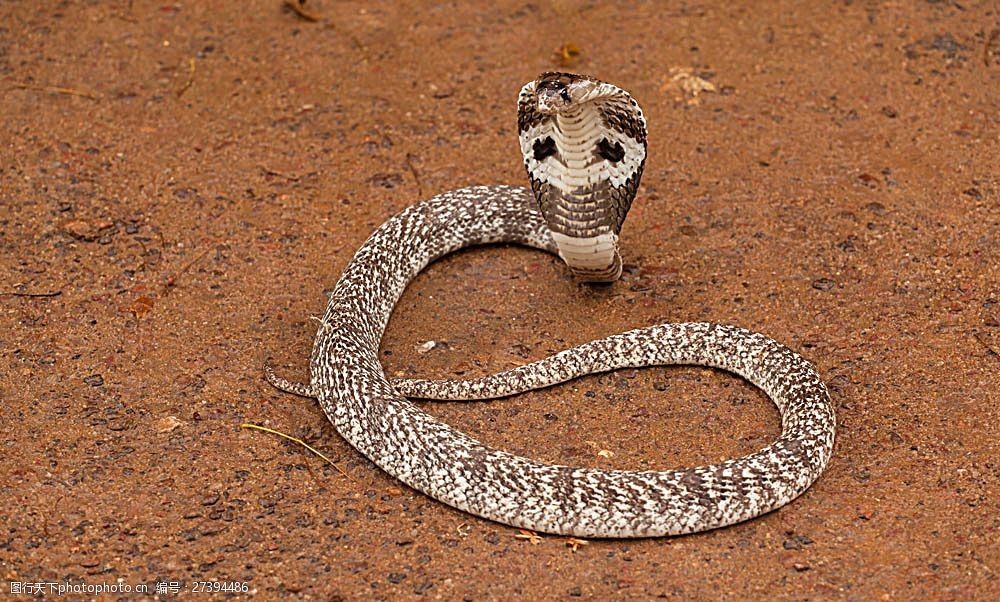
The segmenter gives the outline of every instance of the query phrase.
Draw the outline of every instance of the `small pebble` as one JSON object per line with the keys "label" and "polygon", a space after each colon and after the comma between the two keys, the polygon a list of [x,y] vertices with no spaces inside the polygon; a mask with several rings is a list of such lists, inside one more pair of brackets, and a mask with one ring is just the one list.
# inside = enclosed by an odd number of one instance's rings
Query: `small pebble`
{"label": "small pebble", "polygon": [[831,279],[827,278],[821,278],[812,282],[812,288],[823,291],[827,291],[832,289],[836,286],[836,282]]}

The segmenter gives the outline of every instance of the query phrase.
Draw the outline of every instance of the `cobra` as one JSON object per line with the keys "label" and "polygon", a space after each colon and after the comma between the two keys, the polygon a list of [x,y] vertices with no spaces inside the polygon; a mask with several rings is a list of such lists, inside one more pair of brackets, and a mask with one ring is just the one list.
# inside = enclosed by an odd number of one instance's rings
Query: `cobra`
{"label": "cobra", "polygon": [[[589,342],[515,369],[471,380],[386,379],[377,350],[393,309],[409,282],[434,259],[466,246],[490,243],[520,244],[558,254],[583,281],[615,281],[622,271],[617,239],[641,177],[647,147],[644,115],[627,91],[592,77],[547,72],[523,87],[518,102],[520,143],[532,188],[480,186],[445,192],[408,208],[383,223],[358,250],[333,290],[314,343],[308,385],[285,380],[266,367],[267,380],[282,390],[315,398],[340,435],[382,469],[409,486],[458,509],[505,524],[543,532],[586,537],[645,537],[684,534],[730,525],[772,511],[802,494],[821,474],[833,453],[835,415],[828,393],[815,368],[797,353],[763,335],[732,326],[705,323],[661,324]],[[549,386],[592,373],[647,366],[682,364],[709,366],[739,374],[768,394],[781,413],[781,434],[775,442],[750,455],[710,465],[659,471],[610,470],[542,463],[490,447],[432,417],[407,399],[486,400]]]}

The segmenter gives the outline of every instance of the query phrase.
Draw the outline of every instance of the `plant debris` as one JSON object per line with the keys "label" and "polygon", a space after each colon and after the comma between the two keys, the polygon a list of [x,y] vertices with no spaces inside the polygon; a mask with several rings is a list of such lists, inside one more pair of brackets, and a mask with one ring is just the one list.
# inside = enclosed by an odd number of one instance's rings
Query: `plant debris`
{"label": "plant debris", "polygon": [[196,61],[193,57],[188,59],[189,70],[187,79],[180,89],[176,93],[177,98],[179,98],[190,88],[193,83],[196,69]]}
{"label": "plant debris", "polygon": [[580,539],[573,537],[571,537],[566,540],[566,546],[570,548],[573,553],[577,551],[579,547],[589,545],[590,542],[586,540]]}
{"label": "plant debris", "polygon": [[59,94],[76,96],[96,101],[101,99],[100,95],[83,91],[77,89],[71,88],[23,83],[16,83],[11,87],[18,89],[37,91],[41,91]]}
{"label": "plant debris", "polygon": [[317,22],[321,19],[309,11],[305,7],[306,0],[284,0],[284,6],[289,10],[296,14],[300,18],[309,22]]}
{"label": "plant debris", "polygon": [[581,52],[577,45],[573,43],[565,43],[555,50],[556,59],[561,67],[569,67],[581,53]]}
{"label": "plant debris", "polygon": [[424,197],[423,188],[421,183],[421,179],[413,162],[413,155],[410,153],[406,153],[405,160],[407,166],[414,178],[418,191],[418,198],[422,199]]}
{"label": "plant debris", "polygon": [[137,319],[141,319],[151,311],[154,305],[153,299],[145,295],[139,297],[134,301],[130,305],[128,309],[135,317]]}
{"label": "plant debris", "polygon": [[676,101],[685,101],[690,105],[696,105],[700,103],[700,95],[705,92],[717,92],[715,85],[709,81],[693,73],[690,68],[680,67],[672,67],[669,71],[669,76],[660,88],[661,93],[672,92]]}
{"label": "plant debris", "polygon": [[300,439],[291,436],[281,432],[262,426],[250,423],[242,423],[239,427],[247,429],[255,429],[279,436],[296,443],[304,447],[311,452],[324,460],[344,476],[351,479],[350,475],[339,466],[326,456]]}
{"label": "plant debris", "polygon": [[301,178],[298,176],[280,171],[262,165],[258,168],[266,175],[277,176],[288,180],[294,182],[298,182]]}
{"label": "plant debris", "polygon": [[[1000,29],[993,29],[985,43],[984,52],[984,65],[988,67],[990,66],[992,57],[995,53],[993,49],[997,42],[1000,38]],[[996,52],[1000,54],[1000,51]]]}
{"label": "plant debris", "polygon": [[519,529],[518,533],[513,536],[517,539],[524,540],[533,545],[538,545],[542,541],[542,537],[535,532],[523,529]]}
{"label": "plant debris", "polygon": [[43,298],[60,296],[63,291],[57,290],[53,291],[36,293],[27,292],[7,291],[0,292],[0,296],[26,297],[27,298]]}

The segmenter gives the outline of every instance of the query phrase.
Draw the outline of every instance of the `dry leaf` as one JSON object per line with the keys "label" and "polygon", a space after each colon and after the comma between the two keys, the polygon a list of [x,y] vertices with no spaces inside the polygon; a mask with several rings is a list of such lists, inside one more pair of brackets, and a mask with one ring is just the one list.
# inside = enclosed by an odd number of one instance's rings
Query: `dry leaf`
{"label": "dry leaf", "polygon": [[570,537],[566,542],[566,545],[571,548],[572,552],[576,552],[580,546],[584,546],[589,545],[589,541],[584,540]]}
{"label": "dry leaf", "polygon": [[157,421],[157,430],[161,433],[165,433],[170,432],[183,425],[185,423],[173,416],[167,416]]}
{"label": "dry leaf", "polygon": [[532,545],[537,545],[541,542],[542,538],[538,534],[528,530],[523,529],[519,529],[519,532],[514,536],[515,538],[528,541]]}
{"label": "dry leaf", "polygon": [[564,67],[570,66],[573,61],[580,53],[579,47],[572,43],[565,43],[556,50],[556,55],[560,65]]}
{"label": "dry leaf", "polygon": [[99,236],[97,227],[87,221],[81,220],[71,220],[62,225],[62,230],[77,240],[90,241],[96,240]]}
{"label": "dry leaf", "polygon": [[679,101],[687,98],[687,103],[694,105],[700,102],[699,95],[704,92],[717,92],[716,87],[710,82],[692,73],[691,68],[672,67],[668,78],[660,88],[661,93],[668,91],[673,91],[675,99]]}
{"label": "dry leaf", "polygon": [[144,295],[136,299],[129,307],[129,311],[135,315],[136,319],[140,319],[150,312],[155,302],[149,297]]}

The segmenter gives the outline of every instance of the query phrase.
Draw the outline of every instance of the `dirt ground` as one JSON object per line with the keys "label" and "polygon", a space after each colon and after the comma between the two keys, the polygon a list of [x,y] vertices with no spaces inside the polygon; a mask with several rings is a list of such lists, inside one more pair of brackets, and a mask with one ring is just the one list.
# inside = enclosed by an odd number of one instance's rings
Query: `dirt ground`
{"label": "dirt ground", "polygon": [[[120,584],[134,590],[96,598],[148,599],[135,589],[166,583],[161,599],[188,599],[199,582],[234,582],[246,590],[214,597],[317,600],[712,599],[984,600],[1000,598],[1000,425],[1000,5],[994,2],[717,2],[611,4],[511,1],[472,4],[309,0],[310,22],[274,1],[121,2],[2,2],[0,12],[0,590],[8,595],[23,583]],[[463,377],[497,371],[591,339],[658,322],[710,320],[761,330],[811,358],[829,384],[839,415],[838,441],[829,469],[804,496],[777,512],[730,528],[672,539],[592,541],[573,551],[562,538],[519,539],[518,531],[455,511],[393,480],[345,444],[311,400],[278,393],[264,382],[260,368],[270,357],[285,375],[303,379],[324,296],[358,245],[389,215],[433,193],[472,184],[525,184],[517,144],[514,100],[521,84],[554,67],[594,74],[631,90],[650,119],[649,158],[638,198],[622,233],[627,273],[610,289],[578,285],[555,258],[515,247],[484,247],[445,258],[417,279],[399,305],[383,343],[388,374]],[[429,412],[495,446],[549,461],[599,467],[669,469],[754,452],[778,435],[778,413],[763,395],[736,377],[706,369],[657,368],[590,377],[555,388],[486,404],[423,404]],[[246,421],[280,430],[323,450],[350,478],[292,442],[239,426]]]}

